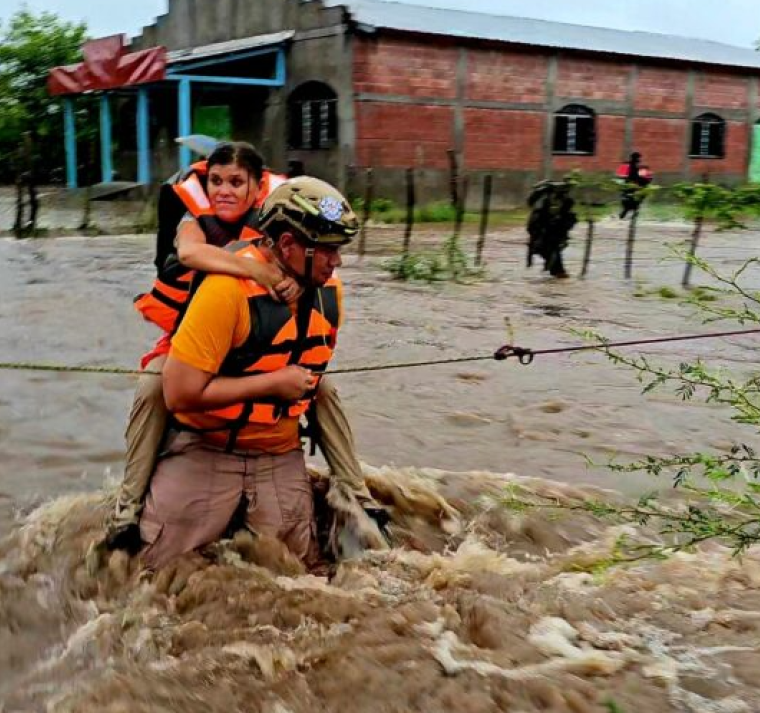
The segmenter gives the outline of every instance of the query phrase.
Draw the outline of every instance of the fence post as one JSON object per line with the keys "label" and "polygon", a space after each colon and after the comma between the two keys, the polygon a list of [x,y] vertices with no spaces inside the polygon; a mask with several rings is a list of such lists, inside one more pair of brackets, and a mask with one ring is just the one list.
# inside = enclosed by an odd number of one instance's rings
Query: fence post
{"label": "fence post", "polygon": [[23,179],[21,170],[19,166],[16,178],[16,213],[13,230],[15,238],[23,238],[24,209],[24,202]]}
{"label": "fence post", "polygon": [[701,213],[696,219],[688,255],[682,280],[682,287],[686,289],[689,288],[692,266],[691,258],[695,257],[702,231],[704,221],[704,217]]}
{"label": "fence post", "polygon": [[29,218],[27,224],[24,229],[26,233],[32,235],[36,234],[37,219],[39,207],[39,203],[37,194],[35,162],[34,157],[34,145],[31,132],[24,132],[24,157],[26,166],[27,186],[29,205]]}
{"label": "fence post", "polygon": [[479,238],[477,246],[476,259],[475,264],[479,267],[482,263],[482,255],[484,248],[490,213],[490,208],[492,193],[492,182],[493,178],[491,174],[487,174],[484,179],[483,190],[483,201],[480,228]]}
{"label": "fence post", "polygon": [[469,176],[465,174],[462,176],[461,185],[459,192],[459,199],[456,208],[456,216],[454,232],[454,238],[458,239],[461,233],[467,198],[469,185]]}
{"label": "fence post", "polygon": [[409,167],[406,171],[407,216],[403,247],[403,254],[406,258],[410,251],[411,238],[414,224],[414,212],[416,200],[414,169]]}
{"label": "fence post", "polygon": [[586,277],[590,263],[594,234],[594,229],[595,223],[591,220],[588,221],[587,235],[583,259],[582,268],[580,276],[582,278]]}
{"label": "fence post", "polygon": [[631,279],[632,275],[632,265],[637,222],[639,213],[638,207],[634,210],[629,223],[626,249],[625,268],[625,279]]}
{"label": "fence post", "polygon": [[450,193],[450,205],[455,208],[459,205],[459,193],[458,188],[459,184],[458,165],[456,153],[454,149],[449,149],[447,153],[449,161],[450,173],[449,181]]}
{"label": "fence post", "polygon": [[348,201],[352,206],[357,196],[356,193],[356,175],[357,173],[355,164],[348,164],[346,167],[346,179],[345,194]]}
{"label": "fence post", "polygon": [[365,256],[366,242],[366,234],[367,228],[371,215],[372,203],[374,199],[374,177],[373,170],[371,167],[366,169],[365,178],[365,190],[363,210],[362,223],[360,231],[358,250],[359,257]]}

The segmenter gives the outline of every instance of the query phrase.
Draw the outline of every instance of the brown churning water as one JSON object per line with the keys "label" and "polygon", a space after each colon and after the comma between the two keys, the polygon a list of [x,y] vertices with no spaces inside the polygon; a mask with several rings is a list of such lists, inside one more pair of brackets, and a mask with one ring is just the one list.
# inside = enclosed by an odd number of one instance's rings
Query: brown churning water
{"label": "brown churning water", "polygon": [[653,534],[569,514],[559,517],[506,511],[498,498],[516,485],[566,502],[579,497],[614,497],[609,493],[505,475],[367,468],[367,485],[393,512],[394,549],[342,563],[331,580],[305,575],[276,544],[239,536],[149,576],[122,553],[113,554],[97,571],[88,572],[87,548],[100,533],[111,495],[103,492],[59,498],[30,513],[0,551],[0,697],[6,710],[79,711],[293,711],[604,711],[605,701],[614,701],[621,710],[752,712],[760,707],[757,673],[760,660],[760,558],[755,552],[738,562],[717,545],[664,562],[593,572],[623,533],[634,542],[653,541]]}
{"label": "brown churning water", "polygon": [[[273,543],[237,538],[150,577],[121,553],[88,572],[87,548],[100,533],[122,459],[122,432],[134,383],[123,377],[0,373],[0,641],[0,711],[136,711],[310,713],[317,711],[608,712],[614,702],[621,711],[751,713],[760,710],[760,557],[753,551],[740,561],[715,544],[665,562],[608,570],[598,566],[623,534],[632,541],[656,541],[655,534],[579,516],[510,512],[498,503],[506,488],[516,483],[563,501],[590,493],[606,499],[651,488],[651,483],[615,479],[603,469],[588,471],[582,453],[602,462],[613,453],[626,457],[724,447],[736,438],[736,426],[721,411],[660,396],[644,398],[631,375],[590,354],[522,367],[511,364],[345,376],[338,383],[366,461],[409,465],[366,469],[369,486],[393,510],[394,549],[341,564],[332,581],[307,576]],[[600,241],[593,280],[556,284],[522,271],[522,234],[504,232],[489,236],[489,272],[500,280],[473,286],[400,286],[389,282],[373,262],[346,267],[348,323],[341,334],[338,366],[487,352],[507,340],[506,317],[522,345],[538,347],[575,342],[565,328],[591,328],[623,338],[699,331],[700,321],[679,305],[653,297],[638,298],[619,280],[618,241]],[[0,242],[0,355],[1,359],[132,365],[154,335],[130,311],[131,296],[150,281],[150,240],[123,239]],[[750,339],[655,350],[666,363],[699,356],[741,372],[753,369],[754,347]],[[677,284],[681,267],[660,263],[662,240],[684,237],[668,227],[637,251],[651,285]],[[719,259],[736,265],[748,252],[743,239],[726,233],[709,241]],[[537,477],[530,480],[494,474],[505,470]]]}

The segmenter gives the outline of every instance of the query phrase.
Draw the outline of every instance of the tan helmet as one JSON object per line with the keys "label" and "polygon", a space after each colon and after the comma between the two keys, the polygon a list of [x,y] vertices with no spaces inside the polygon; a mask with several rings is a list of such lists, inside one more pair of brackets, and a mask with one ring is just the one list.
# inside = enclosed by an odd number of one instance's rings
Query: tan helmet
{"label": "tan helmet", "polygon": [[[286,225],[296,229],[309,243],[320,245],[344,245],[350,243],[358,231],[359,226],[357,217],[345,197],[331,185],[321,180],[307,176],[299,176],[286,181],[272,191],[263,204],[260,212],[259,229],[262,233],[275,237],[281,235]],[[278,230],[271,230],[278,225],[282,227]]]}

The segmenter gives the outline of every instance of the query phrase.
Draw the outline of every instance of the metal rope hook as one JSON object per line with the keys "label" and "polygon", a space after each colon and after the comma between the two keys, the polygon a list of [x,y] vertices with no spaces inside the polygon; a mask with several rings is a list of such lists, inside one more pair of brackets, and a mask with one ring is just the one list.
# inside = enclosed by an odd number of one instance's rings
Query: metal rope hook
{"label": "metal rope hook", "polygon": [[494,360],[499,361],[503,361],[508,359],[514,356],[521,365],[530,365],[534,361],[535,355],[533,351],[528,348],[524,348],[512,345],[504,345],[497,350],[493,356]]}

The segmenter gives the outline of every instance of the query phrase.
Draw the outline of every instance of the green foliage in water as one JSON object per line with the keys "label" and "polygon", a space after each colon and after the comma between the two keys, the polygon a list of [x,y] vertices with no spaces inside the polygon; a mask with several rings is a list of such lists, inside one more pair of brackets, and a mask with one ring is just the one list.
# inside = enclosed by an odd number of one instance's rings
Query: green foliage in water
{"label": "green foliage in water", "polygon": [[443,244],[439,250],[423,252],[411,252],[386,261],[383,266],[394,278],[406,281],[410,280],[430,282],[441,281],[453,281],[460,282],[482,277],[484,273],[482,269],[471,266],[468,258],[461,246],[460,239],[455,235],[451,235]]}
{"label": "green foliage in water", "polygon": [[[611,462],[606,467],[627,477],[637,473],[668,480],[668,493],[681,492],[681,499],[663,499],[661,491],[647,494],[634,503],[623,504],[587,499],[563,501],[530,493],[506,492],[501,502],[509,509],[581,512],[620,523],[631,523],[659,531],[661,542],[618,542],[609,558],[590,565],[595,573],[610,566],[635,562],[648,558],[662,558],[679,551],[694,551],[697,546],[709,540],[717,540],[728,546],[738,555],[760,542],[760,454],[742,439],[744,430],[756,434],[760,429],[760,377],[756,372],[746,377],[737,377],[700,359],[682,362],[675,366],[665,366],[654,363],[647,357],[615,352],[601,335],[585,331],[584,336],[615,364],[631,370],[642,386],[644,394],[665,389],[684,401],[699,400],[726,410],[737,425],[737,441],[727,448],[675,454],[653,454],[629,463]],[[692,264],[707,275],[715,286],[705,292],[711,299],[695,299],[690,301],[706,323],[730,323],[719,331],[735,328],[760,328],[760,292],[751,287],[760,277],[760,258],[752,258],[731,274],[724,274],[702,259],[691,257]]]}
{"label": "green foliage in water", "polygon": [[695,222],[714,221],[719,230],[737,229],[746,227],[746,221],[760,216],[760,186],[753,184],[731,188],[704,182],[677,184],[674,188],[675,195],[681,203],[686,218]]}

